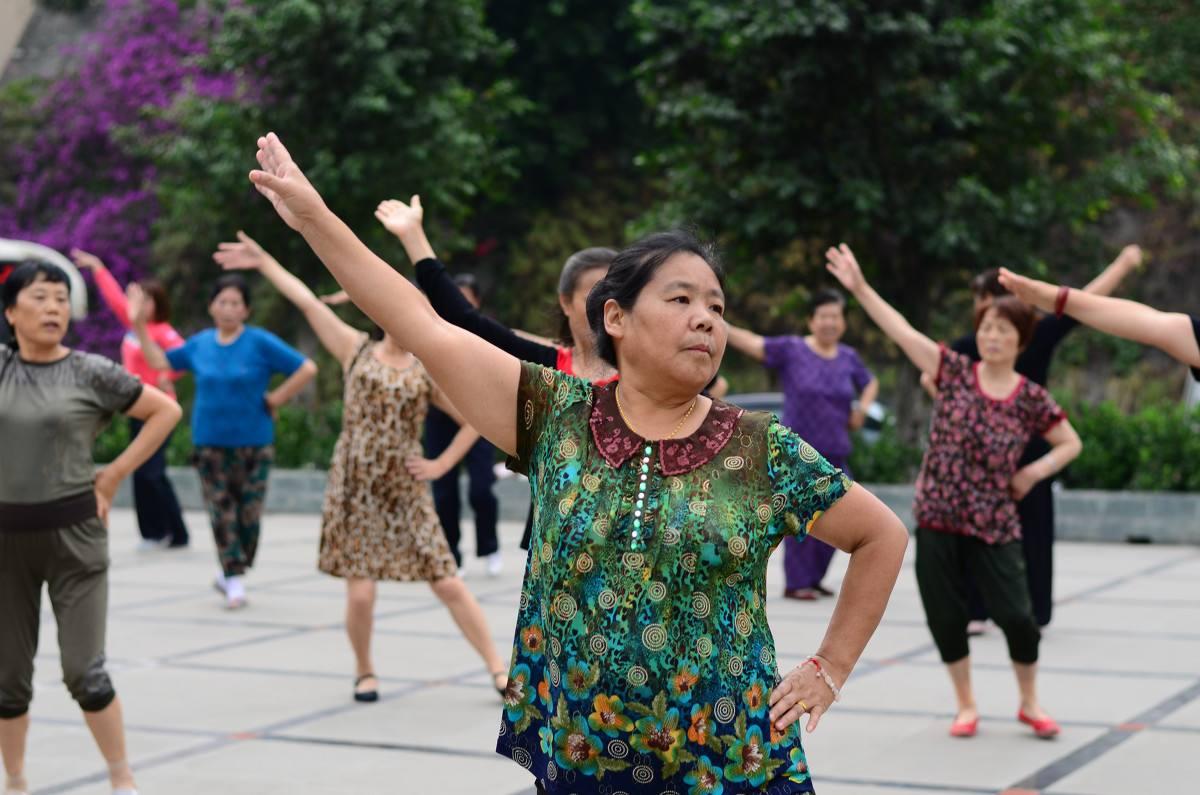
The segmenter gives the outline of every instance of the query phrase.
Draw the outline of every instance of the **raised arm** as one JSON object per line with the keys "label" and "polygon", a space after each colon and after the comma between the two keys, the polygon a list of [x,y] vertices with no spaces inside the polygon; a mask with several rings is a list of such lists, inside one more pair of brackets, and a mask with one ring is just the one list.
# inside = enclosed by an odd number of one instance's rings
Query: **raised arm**
{"label": "raised arm", "polygon": [[431,376],[472,425],[509,455],[516,452],[516,412],[521,363],[514,357],[440,318],[417,288],[369,250],[338,217],[331,212],[274,133],[259,139],[257,157],[261,168],[250,172],[250,179],[289,226],[300,233],[358,307],[424,363]]}
{"label": "raised arm", "polygon": [[138,284],[131,284],[128,293],[128,309],[131,326],[139,341],[143,356],[150,367],[162,371],[170,371],[171,367],[162,348],[152,339],[147,327],[147,308],[143,289]]}
{"label": "raised arm", "polygon": [[128,329],[132,327],[127,305],[127,301],[125,293],[103,263],[97,256],[77,248],[71,250],[70,254],[77,267],[91,271],[98,290],[102,299],[118,319],[121,325]]}
{"label": "raised arm", "polygon": [[288,271],[256,242],[242,231],[237,231],[238,242],[222,242],[212,257],[226,270],[257,270],[286,298],[299,309],[326,349],[345,368],[366,335],[338,318],[327,303],[323,302],[297,277]]}
{"label": "raised arm", "polygon": [[919,370],[936,377],[941,357],[939,347],[932,339],[914,329],[904,317],[873,290],[866,281],[851,249],[844,243],[837,247],[831,247],[827,252],[827,270],[835,276],[847,291],[854,295],[867,313],[886,335],[894,341]]}
{"label": "raised arm", "polygon": [[521,334],[484,314],[467,300],[436,256],[423,230],[423,211],[419,196],[413,196],[409,204],[392,199],[381,202],[375,212],[375,216],[385,228],[400,240],[415,268],[417,283],[439,316],[451,323],[478,336],[519,359],[554,367],[557,361],[558,350],[554,346]]}
{"label": "raised arm", "polygon": [[[1134,301],[1097,295],[1069,288],[1062,310],[1077,320],[1102,332],[1158,348],[1178,360],[1194,368],[1200,366],[1200,345],[1196,341],[1190,316],[1180,313],[1167,313]],[[1050,312],[1054,311],[1060,288],[1051,284],[1021,276],[1002,268],[1000,272],[1000,281],[1009,290],[1022,300]]]}
{"label": "raised arm", "polygon": [[1140,247],[1136,245],[1126,245],[1118,255],[1105,269],[1082,288],[1084,292],[1102,296],[1111,295],[1127,276],[1141,265],[1143,261],[1143,253]]}
{"label": "raised arm", "polygon": [[764,337],[753,332],[733,325],[726,322],[728,344],[741,352],[757,361],[762,362],[765,358],[765,342]]}

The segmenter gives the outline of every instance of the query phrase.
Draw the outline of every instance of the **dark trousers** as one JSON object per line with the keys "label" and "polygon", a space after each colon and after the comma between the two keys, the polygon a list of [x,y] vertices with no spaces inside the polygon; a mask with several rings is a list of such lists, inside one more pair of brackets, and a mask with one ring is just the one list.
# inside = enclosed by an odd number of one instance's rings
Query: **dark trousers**
{"label": "dark trousers", "polygon": [[[461,536],[461,502],[459,490],[459,468],[465,463],[469,479],[468,500],[474,513],[477,557],[484,557],[498,551],[497,523],[498,519],[498,501],[492,491],[495,482],[494,465],[494,446],[482,438],[469,451],[462,462],[432,484],[436,510],[445,535],[457,563],[461,567],[462,559],[459,547]],[[438,456],[450,446],[460,427],[449,417],[431,406],[426,426],[426,440],[430,459]]]}
{"label": "dark trousers", "polygon": [[[1017,504],[1022,530],[1021,543],[1025,561],[1027,581],[1035,618],[1039,626],[1046,626],[1051,622],[1053,605],[1053,548],[1055,525],[1052,480],[1048,479],[1040,482]],[[972,619],[983,620],[989,616],[974,582],[968,581]],[[1020,467],[1035,460],[1050,450],[1049,445],[1043,439],[1035,439],[1029,445],[1020,460]]]}
{"label": "dark trousers", "polygon": [[[177,498],[166,472],[167,463],[166,452],[170,439],[169,434],[162,446],[134,472],[132,480],[133,494],[139,531],[143,539],[160,540],[168,539],[171,546],[183,546],[189,543],[188,533]],[[142,421],[130,419],[131,436],[136,436],[143,426]]]}
{"label": "dark trousers", "polygon": [[990,615],[1005,634],[1011,661],[1028,664],[1037,662],[1040,631],[1033,616],[1024,568],[1024,558],[1019,541],[990,545],[973,537],[918,527],[916,571],[920,594],[929,627],[943,662],[952,663],[965,658],[969,653],[967,630],[969,611],[965,572],[970,574],[979,590]]}

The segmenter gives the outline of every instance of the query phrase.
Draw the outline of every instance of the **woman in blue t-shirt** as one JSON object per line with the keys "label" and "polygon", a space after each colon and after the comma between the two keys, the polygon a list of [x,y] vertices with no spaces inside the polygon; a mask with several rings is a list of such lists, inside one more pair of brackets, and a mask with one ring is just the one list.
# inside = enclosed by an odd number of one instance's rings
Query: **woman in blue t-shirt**
{"label": "woman in blue t-shirt", "polygon": [[[131,292],[129,312],[148,364],[158,369],[188,371],[195,377],[195,395],[191,421],[193,456],[208,507],[221,567],[214,586],[225,595],[227,609],[237,609],[245,605],[244,573],[253,565],[259,539],[261,515],[273,453],[275,411],[298,393],[318,372],[315,363],[268,331],[246,324],[250,307],[249,289],[241,277],[230,273],[217,280],[210,295],[209,312],[215,327],[190,336],[184,344],[165,353],[147,334],[144,301],[140,291]],[[288,376],[275,390],[268,390],[270,380],[277,374]]]}

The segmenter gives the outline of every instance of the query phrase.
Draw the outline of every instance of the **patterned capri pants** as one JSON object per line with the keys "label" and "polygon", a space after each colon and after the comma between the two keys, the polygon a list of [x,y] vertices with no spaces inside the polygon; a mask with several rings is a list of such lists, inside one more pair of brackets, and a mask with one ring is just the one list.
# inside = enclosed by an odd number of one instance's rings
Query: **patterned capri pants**
{"label": "patterned capri pants", "polygon": [[270,468],[274,457],[273,445],[252,447],[221,447],[199,446],[194,449],[193,462],[201,481],[222,569],[225,576],[240,576],[253,565],[260,537],[260,524]]}

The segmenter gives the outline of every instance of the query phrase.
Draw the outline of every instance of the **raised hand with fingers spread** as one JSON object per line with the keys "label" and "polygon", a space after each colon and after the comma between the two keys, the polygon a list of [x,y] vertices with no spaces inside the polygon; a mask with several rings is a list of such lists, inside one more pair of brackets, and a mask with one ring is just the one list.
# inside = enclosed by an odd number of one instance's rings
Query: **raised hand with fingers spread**
{"label": "raised hand with fingers spread", "polygon": [[258,139],[257,159],[261,169],[250,171],[250,179],[260,193],[270,201],[282,219],[294,230],[301,231],[326,209],[323,200],[288,152],[276,134],[272,132]]}

